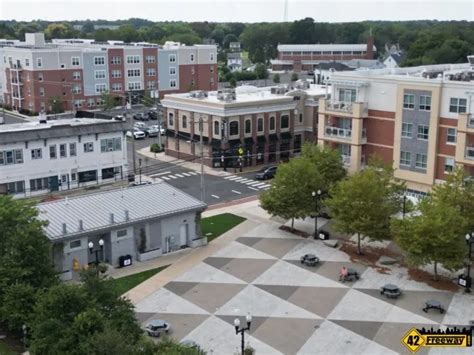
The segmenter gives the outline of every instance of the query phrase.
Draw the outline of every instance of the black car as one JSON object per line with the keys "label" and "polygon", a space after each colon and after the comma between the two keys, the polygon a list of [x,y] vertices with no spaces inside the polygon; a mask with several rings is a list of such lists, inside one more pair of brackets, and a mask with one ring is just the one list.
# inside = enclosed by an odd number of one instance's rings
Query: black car
{"label": "black car", "polygon": [[137,113],[132,117],[136,120],[143,121],[147,121],[149,119],[148,116],[147,116],[142,113]]}
{"label": "black car", "polygon": [[268,167],[264,168],[255,174],[255,179],[259,180],[260,179],[262,180],[271,179],[275,176],[277,169],[277,167],[275,166],[270,166],[272,167]]}
{"label": "black car", "polygon": [[316,255],[312,254],[305,254],[300,258],[300,262],[305,265],[308,266],[314,266],[318,264],[319,263],[319,259]]}
{"label": "black car", "polygon": [[147,113],[147,117],[151,120],[157,120],[158,118],[156,111],[148,111]]}

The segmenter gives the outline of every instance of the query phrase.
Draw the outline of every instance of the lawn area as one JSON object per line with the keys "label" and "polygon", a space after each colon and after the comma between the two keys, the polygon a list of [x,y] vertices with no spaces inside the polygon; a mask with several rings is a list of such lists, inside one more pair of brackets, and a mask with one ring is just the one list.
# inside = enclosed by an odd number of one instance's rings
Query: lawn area
{"label": "lawn area", "polygon": [[139,273],[115,279],[111,281],[112,285],[119,294],[122,294],[133,288],[159,272],[170,266],[168,265],[153,269]]}
{"label": "lawn area", "polygon": [[3,355],[16,355],[17,353],[12,351],[4,342],[0,340],[0,354]]}
{"label": "lawn area", "polygon": [[[242,217],[229,213],[222,214],[202,219],[201,223],[202,235],[208,237],[208,242],[212,241],[224,233],[246,220],[246,218]],[[213,234],[206,235],[211,232]]]}

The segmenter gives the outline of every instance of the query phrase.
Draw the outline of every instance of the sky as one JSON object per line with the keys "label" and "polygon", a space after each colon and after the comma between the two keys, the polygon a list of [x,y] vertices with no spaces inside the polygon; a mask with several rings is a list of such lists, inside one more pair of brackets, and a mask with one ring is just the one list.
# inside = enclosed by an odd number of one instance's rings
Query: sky
{"label": "sky", "polygon": [[[285,0],[128,0],[71,0],[67,1],[21,0],[0,0],[0,20],[28,21],[38,19],[53,21],[68,20],[103,19],[109,20],[126,19],[133,17],[142,18],[154,21],[172,21],[247,22],[279,22],[285,20]],[[345,22],[371,20],[418,20],[422,19],[439,20],[461,20],[474,21],[474,0],[373,0],[369,1],[353,0],[287,0],[286,20],[291,21],[311,16],[318,22]]]}

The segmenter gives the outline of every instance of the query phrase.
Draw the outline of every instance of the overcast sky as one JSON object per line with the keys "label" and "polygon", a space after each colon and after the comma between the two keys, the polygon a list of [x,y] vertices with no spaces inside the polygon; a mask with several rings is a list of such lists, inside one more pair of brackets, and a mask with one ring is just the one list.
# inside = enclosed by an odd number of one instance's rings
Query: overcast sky
{"label": "overcast sky", "polygon": [[[88,0],[48,1],[39,0],[0,0],[0,20],[28,20],[38,19],[54,21],[63,20],[108,19],[106,20],[126,19],[132,17],[144,18],[154,21],[175,21],[246,22],[283,21],[285,13],[285,0],[138,0],[134,1]],[[474,21],[474,0],[373,0],[369,1],[345,0],[287,0],[287,19],[291,21],[307,17],[311,17],[320,22],[342,22],[372,20],[414,20],[425,19],[448,20],[463,20]]]}

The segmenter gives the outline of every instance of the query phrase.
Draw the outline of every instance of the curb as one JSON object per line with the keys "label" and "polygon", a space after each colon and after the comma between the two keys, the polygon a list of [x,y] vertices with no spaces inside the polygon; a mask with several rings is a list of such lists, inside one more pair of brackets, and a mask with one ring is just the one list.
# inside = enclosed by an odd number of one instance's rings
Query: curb
{"label": "curb", "polygon": [[213,210],[221,208],[226,207],[237,205],[253,201],[258,200],[258,195],[252,195],[254,196],[250,196],[235,200],[226,202],[224,202],[217,204],[210,205],[206,210],[206,211]]}

